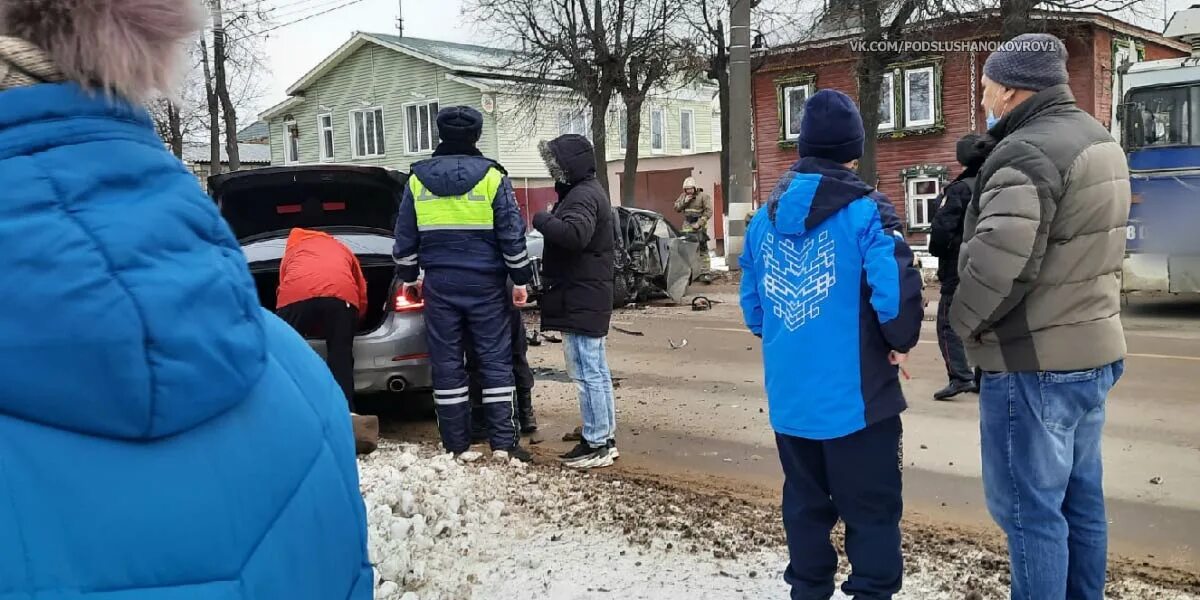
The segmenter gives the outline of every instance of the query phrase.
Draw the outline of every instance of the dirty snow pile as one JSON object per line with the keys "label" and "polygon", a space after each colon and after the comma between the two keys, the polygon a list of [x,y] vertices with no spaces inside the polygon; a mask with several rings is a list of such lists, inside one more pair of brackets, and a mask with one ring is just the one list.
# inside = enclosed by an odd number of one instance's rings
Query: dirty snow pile
{"label": "dirty snow pile", "polygon": [[[621,479],[602,473],[593,474],[480,457],[476,462],[462,464],[428,446],[385,444],[376,453],[360,460],[360,478],[369,518],[369,551],[376,575],[375,597],[379,600],[579,600],[623,598],[665,600],[714,600],[788,597],[782,575],[786,554],[777,512],[734,500],[664,487],[652,481]],[[900,600],[962,600],[967,591],[978,591],[984,599],[1008,597],[1002,558],[973,546],[938,544],[906,537],[907,574]],[[1196,600],[1200,598],[1166,593],[1135,583],[1111,598],[1152,598]]]}

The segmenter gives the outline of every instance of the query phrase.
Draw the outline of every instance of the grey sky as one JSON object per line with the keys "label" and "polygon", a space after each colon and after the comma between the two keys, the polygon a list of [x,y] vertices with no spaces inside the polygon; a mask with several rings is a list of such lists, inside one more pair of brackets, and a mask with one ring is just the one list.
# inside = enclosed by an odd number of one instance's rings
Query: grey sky
{"label": "grey sky", "polygon": [[[271,32],[265,42],[268,62],[272,72],[267,92],[257,108],[264,109],[285,99],[285,90],[358,31],[395,34],[399,0],[363,0],[356,4]],[[487,42],[472,39],[472,27],[461,25],[461,0],[402,0],[404,4],[405,34],[411,36],[462,42]],[[304,6],[322,6],[327,3],[296,0],[274,0],[267,3],[278,7],[278,14],[285,14],[290,10],[295,16],[304,16],[317,10],[304,10]],[[290,18],[279,18],[280,23],[289,22]],[[298,5],[301,7],[289,9],[288,5]]]}
{"label": "grey sky", "polygon": [[[273,32],[266,40],[265,48],[272,73],[267,91],[257,108],[261,110],[283,100],[286,88],[336,49],[356,31],[395,33],[399,2],[404,1],[405,33],[411,36],[452,41],[488,44],[489,40],[479,38],[477,32],[461,15],[463,0],[362,0],[355,4]],[[1161,32],[1163,21],[1148,16],[1161,14],[1164,5],[1169,13],[1186,8],[1196,0],[1144,0],[1139,9],[1149,17],[1140,20],[1142,25]],[[304,8],[330,5],[330,0],[269,0],[266,4],[278,6],[278,14],[291,13],[299,17],[317,11]],[[291,18],[281,18],[279,22],[288,22]],[[288,8],[294,4],[301,8]]]}

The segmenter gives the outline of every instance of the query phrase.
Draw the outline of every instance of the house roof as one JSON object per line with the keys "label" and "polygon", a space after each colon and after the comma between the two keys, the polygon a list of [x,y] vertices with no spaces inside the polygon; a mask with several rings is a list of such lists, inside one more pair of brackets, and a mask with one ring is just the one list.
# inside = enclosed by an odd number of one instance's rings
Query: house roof
{"label": "house roof", "polygon": [[407,50],[414,54],[436,61],[462,72],[478,72],[489,69],[505,69],[512,65],[521,57],[520,53],[505,49],[410,37],[401,37],[385,34],[365,33],[370,37]]}
{"label": "house roof", "polygon": [[252,143],[261,140],[269,138],[270,132],[269,124],[264,121],[257,121],[238,132],[237,136],[239,141]]}
{"label": "house roof", "polygon": [[[258,144],[238,143],[240,161],[245,164],[267,165],[271,164],[271,148],[269,144]],[[207,163],[211,160],[209,144],[189,144],[184,146],[183,153],[183,161],[187,163]],[[228,158],[226,149],[223,144],[220,149],[221,163],[228,163]]]}
{"label": "house roof", "polygon": [[[1189,50],[1190,46],[1179,41],[1166,38],[1158,33],[1099,12],[1035,10],[1032,14],[1033,18],[1045,21],[1074,22],[1088,23],[1114,32],[1185,51]],[[755,52],[759,57],[775,56],[809,49],[842,45],[862,34],[862,29],[852,18],[841,22],[846,26],[826,24],[817,25],[808,36],[794,42]],[[997,18],[1001,15],[997,9],[980,10],[912,21],[906,29],[933,29],[961,23],[977,21],[982,18]],[[889,26],[898,11],[886,6],[881,21],[884,27]]]}
{"label": "house roof", "polygon": [[[303,101],[305,91],[314,83],[331,72],[343,61],[366,44],[375,44],[439,66],[447,70],[445,78],[488,92],[500,90],[512,81],[505,78],[519,75],[528,65],[522,63],[523,53],[514,50],[411,37],[401,37],[385,34],[358,32],[287,89],[288,99],[261,113],[260,119],[269,120]],[[711,92],[705,91],[686,90],[680,93],[690,94],[703,93],[703,100],[708,101]],[[677,93],[667,93],[674,98]]]}
{"label": "house roof", "polygon": [[[368,43],[374,43],[461,74],[495,75],[504,73],[520,54],[509,50],[418,38],[359,32],[296,82],[286,92],[292,96],[299,95],[314,82],[327,74],[359,48]],[[270,109],[266,112],[271,113],[275,109]]]}

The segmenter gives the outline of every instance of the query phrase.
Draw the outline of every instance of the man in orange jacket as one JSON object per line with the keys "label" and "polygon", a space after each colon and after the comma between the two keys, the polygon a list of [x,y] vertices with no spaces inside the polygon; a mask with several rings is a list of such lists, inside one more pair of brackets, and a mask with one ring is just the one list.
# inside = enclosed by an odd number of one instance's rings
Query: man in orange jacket
{"label": "man in orange jacket", "polygon": [[352,251],[333,237],[323,232],[296,228],[289,235],[280,269],[280,281],[277,297],[277,315],[306,337],[324,338],[326,345],[326,360],[331,372],[345,394],[353,413],[354,371],[353,344],[359,321],[365,314],[367,306],[367,286],[359,261]]}

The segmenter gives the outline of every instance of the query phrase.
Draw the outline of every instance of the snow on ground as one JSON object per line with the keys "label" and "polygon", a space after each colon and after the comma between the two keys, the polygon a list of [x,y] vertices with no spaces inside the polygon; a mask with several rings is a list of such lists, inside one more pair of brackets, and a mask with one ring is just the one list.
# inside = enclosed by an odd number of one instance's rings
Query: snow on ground
{"label": "snow on ground", "polygon": [[[530,466],[483,457],[471,464],[458,463],[428,446],[385,444],[374,454],[360,460],[360,476],[370,524],[369,553],[376,570],[377,600],[581,600],[602,599],[704,600],[787,598],[781,573],[787,558],[777,512],[730,499],[664,487],[649,481],[623,480],[602,473],[580,473],[553,466]],[[1005,559],[966,541],[938,542],[910,532],[905,539],[907,570],[905,588],[897,600],[962,600],[969,591],[979,591],[982,599],[1007,598]],[[1131,580],[1111,584],[1108,597],[1130,599],[1196,600],[1200,597],[1161,590]]]}

